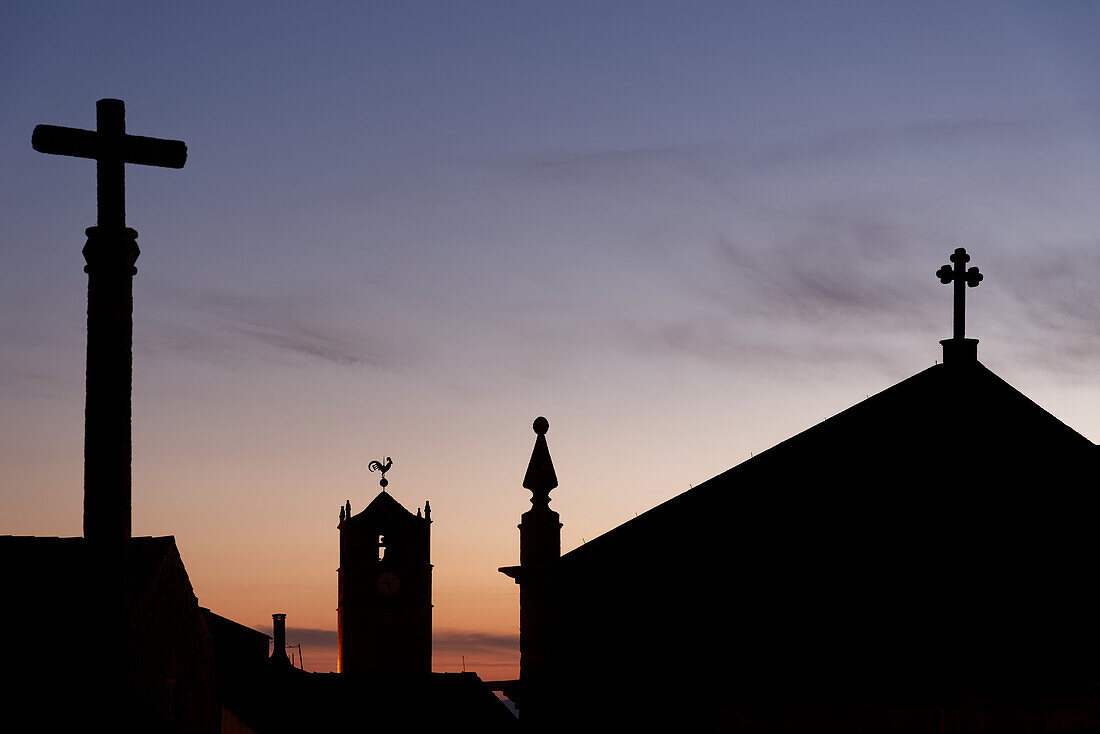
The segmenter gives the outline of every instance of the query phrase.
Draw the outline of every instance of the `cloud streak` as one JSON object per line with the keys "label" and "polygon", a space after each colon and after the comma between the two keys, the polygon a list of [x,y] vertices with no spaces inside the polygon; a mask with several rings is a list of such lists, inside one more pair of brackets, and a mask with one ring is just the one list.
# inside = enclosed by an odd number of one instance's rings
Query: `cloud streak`
{"label": "cloud streak", "polygon": [[307,322],[308,303],[296,297],[247,297],[222,293],[207,293],[198,300],[215,315],[221,328],[238,340],[255,343],[298,355],[342,366],[382,367],[388,362],[370,349],[364,337],[347,333],[328,325]]}
{"label": "cloud streak", "polygon": [[519,636],[512,634],[498,634],[481,632],[454,630],[441,630],[433,633],[433,651],[438,654],[474,654],[485,655],[518,654],[519,648]]}
{"label": "cloud streak", "polygon": [[[670,250],[669,280],[680,308],[652,310],[617,320],[616,338],[629,349],[654,354],[687,355],[713,363],[747,365],[767,369],[803,359],[826,365],[873,364],[893,372],[913,362],[905,344],[950,337],[950,291],[932,275],[957,244],[939,223],[894,213],[876,203],[825,204],[803,211],[758,212],[694,245]],[[988,279],[969,303],[971,335],[998,343],[1000,352],[1054,373],[1078,374],[1087,363],[1100,358],[1100,320],[1096,319],[1094,274],[1100,269],[1100,242],[1080,242],[1031,247],[1021,253],[1006,245],[968,247]],[[938,347],[929,341],[927,351],[938,357]]]}
{"label": "cloud streak", "polygon": [[[147,339],[137,341],[139,348],[151,341],[154,349],[193,355],[244,357],[260,357],[279,362],[320,362],[347,368],[392,369],[405,363],[400,350],[373,337],[345,326],[350,320],[338,314],[340,309],[312,295],[270,294],[259,296],[239,295],[216,291],[178,294],[186,321],[161,323],[152,329]],[[325,315],[336,310],[336,315]]]}
{"label": "cloud streak", "polygon": [[[433,652],[445,654],[508,654],[519,653],[519,637],[515,634],[503,634],[463,630],[435,630],[433,634]],[[289,645],[301,643],[303,647],[318,648],[335,648],[337,644],[337,630],[287,626],[286,631],[286,638]],[[270,636],[272,632],[271,626],[264,626],[259,630]]]}
{"label": "cloud streak", "polygon": [[885,126],[858,128],[827,134],[810,135],[801,139],[768,146],[747,157],[746,162],[754,168],[761,169],[792,164],[803,164],[824,158],[840,158],[858,155],[873,148],[910,150],[915,146],[931,146],[952,145],[960,143],[988,144],[991,138],[999,136],[1028,137],[1050,135],[1057,124],[1055,120],[986,117],[936,121],[912,125]]}
{"label": "cloud streak", "polygon": [[[469,670],[478,672],[484,680],[516,677],[519,654],[519,635],[447,629],[433,631],[432,647],[435,670],[460,670],[465,662]],[[337,634],[336,630],[302,627],[286,627],[286,639],[289,649],[287,654],[296,654],[296,647],[300,644],[307,669],[318,671],[335,670],[337,657]],[[269,636],[273,633],[270,625],[257,628]]]}
{"label": "cloud streak", "polygon": [[[337,644],[337,632],[332,630],[298,627],[286,627],[286,638],[288,646],[300,644],[306,649],[325,648],[335,648]],[[272,634],[271,628],[264,629],[265,634]]]}

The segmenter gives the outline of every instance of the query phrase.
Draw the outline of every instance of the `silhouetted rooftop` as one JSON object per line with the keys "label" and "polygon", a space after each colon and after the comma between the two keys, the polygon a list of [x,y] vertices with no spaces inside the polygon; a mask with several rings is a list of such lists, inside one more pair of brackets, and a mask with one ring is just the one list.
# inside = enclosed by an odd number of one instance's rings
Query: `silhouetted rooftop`
{"label": "silhouetted rooftop", "polygon": [[949,492],[964,494],[998,493],[991,483],[1004,479],[1008,490],[1026,473],[1058,471],[1058,461],[1093,460],[1096,446],[1003,380],[978,361],[952,365],[938,364],[874,395],[632,519],[562,556],[566,568],[659,528],[665,535],[677,527],[689,529],[703,517],[725,518],[766,495],[821,501],[866,500],[865,511],[910,492],[930,500]]}
{"label": "silhouetted rooftop", "polygon": [[817,695],[834,688],[852,695],[879,689],[907,692],[1000,690],[1025,685],[1031,690],[1075,690],[1100,677],[1100,607],[1085,580],[1094,574],[1094,504],[1097,447],[976,361],[932,366],[630,520],[561,556],[559,583],[564,638],[573,657],[590,650],[630,680],[653,658],[674,675],[699,673],[698,687],[725,681],[725,691],[768,691],[767,695]]}
{"label": "silhouetted rooftop", "polygon": [[351,676],[337,673],[312,673],[293,668],[266,666],[260,674],[243,681],[248,689],[239,688],[229,703],[235,714],[259,732],[352,731],[367,728],[380,731],[481,731],[490,732],[515,729],[516,721],[505,705],[490,691],[475,673],[442,673]]}
{"label": "silhouetted rooftop", "polygon": [[[2,581],[6,592],[13,598],[36,599],[40,605],[55,599],[86,600],[93,604],[102,580],[101,571],[92,567],[86,540],[81,537],[23,536],[1,535],[0,540],[0,566],[4,574]],[[128,603],[131,610],[155,582],[158,573],[171,558],[181,563],[174,536],[153,537],[145,536],[131,538],[127,556],[126,591]],[[58,614],[72,615],[74,611],[71,600]],[[42,608],[35,615],[56,613],[48,608]]]}

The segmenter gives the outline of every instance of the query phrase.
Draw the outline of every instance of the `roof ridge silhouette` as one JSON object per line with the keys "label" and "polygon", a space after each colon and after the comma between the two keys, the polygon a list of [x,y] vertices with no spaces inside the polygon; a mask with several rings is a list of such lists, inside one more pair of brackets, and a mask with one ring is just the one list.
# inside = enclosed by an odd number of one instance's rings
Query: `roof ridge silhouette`
{"label": "roof ridge silhouette", "polygon": [[[726,487],[743,477],[751,483],[756,469],[778,461],[789,452],[801,451],[819,441],[827,443],[846,433],[859,438],[871,431],[881,433],[878,425],[895,425],[885,418],[898,422],[898,413],[920,411],[910,422],[901,424],[908,430],[914,430],[915,419],[929,419],[929,413],[944,410],[936,402],[956,392],[974,404],[972,417],[979,422],[995,425],[1007,434],[1012,423],[1025,423],[1038,439],[1063,442],[1073,450],[1092,450],[1096,445],[1043,408],[976,360],[951,364],[939,363],[914,374],[791,436],[695,486],[666,500],[562,555],[562,562],[578,562],[606,544],[657,522],[679,518],[686,506],[711,505],[711,500],[724,499],[729,491],[751,492],[754,488],[748,486]],[[996,416],[982,414],[992,406],[998,407],[1001,413]],[[944,426],[951,426],[952,416],[944,411],[942,418]],[[978,443],[984,436],[976,435],[973,440]],[[858,453],[858,445],[851,450]]]}

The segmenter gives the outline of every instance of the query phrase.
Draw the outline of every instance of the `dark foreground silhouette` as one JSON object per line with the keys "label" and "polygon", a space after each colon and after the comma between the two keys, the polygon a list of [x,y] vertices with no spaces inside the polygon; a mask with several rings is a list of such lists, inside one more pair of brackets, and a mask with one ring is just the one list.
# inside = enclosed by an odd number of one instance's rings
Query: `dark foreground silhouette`
{"label": "dark foreground silhouette", "polygon": [[[517,693],[526,725],[663,726],[678,730],[829,732],[1079,732],[1100,730],[1100,607],[1094,586],[1097,551],[1094,511],[1098,448],[996,376],[976,359],[976,340],[965,338],[957,317],[955,338],[943,341],[945,363],[935,365],[558,557],[557,513],[550,516],[546,496],[556,483],[545,442],[543,418],[525,485],[536,494],[521,526],[521,565],[501,570],[521,583],[521,678]],[[938,276],[955,284],[956,316],[962,316],[961,286],[978,284],[977,268],[959,272],[969,258],[961,248]]]}
{"label": "dark foreground silhouette", "polygon": [[[341,512],[340,657],[349,661],[347,674],[313,674],[291,668],[284,652],[285,615],[277,614],[275,653],[268,659],[267,636],[199,607],[174,538],[131,538],[131,424],[132,280],[138,255],[135,231],[125,226],[124,163],[135,163],[180,168],[187,157],[184,143],[127,135],[121,100],[99,100],[96,132],[42,125],[36,128],[31,142],[38,151],[97,160],[98,224],[90,229],[84,250],[89,278],[84,517],[84,538],[0,536],[0,627],[5,631],[9,676],[1,695],[0,731],[72,731],[236,733],[418,729],[495,731],[515,726],[515,719],[474,673],[431,674],[430,573],[427,539],[428,514],[414,518],[384,493],[359,516]],[[380,526],[389,534],[389,557],[383,562]]]}

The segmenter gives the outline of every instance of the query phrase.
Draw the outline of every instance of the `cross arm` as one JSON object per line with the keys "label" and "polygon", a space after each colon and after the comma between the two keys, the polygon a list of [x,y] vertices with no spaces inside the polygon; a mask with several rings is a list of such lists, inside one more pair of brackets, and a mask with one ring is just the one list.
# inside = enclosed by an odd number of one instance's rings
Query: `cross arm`
{"label": "cross arm", "polygon": [[81,157],[94,158],[98,156],[99,148],[99,136],[97,132],[51,125],[40,124],[35,126],[32,136],[32,149],[43,153]]}
{"label": "cross arm", "polygon": [[32,146],[34,150],[44,153],[96,159],[104,157],[110,153],[108,145],[118,151],[123,161],[129,163],[181,169],[186,161],[187,153],[186,144],[181,141],[169,140],[140,136],[122,135],[118,145],[106,143],[103,135],[97,132],[52,125],[36,125],[32,135]]}

